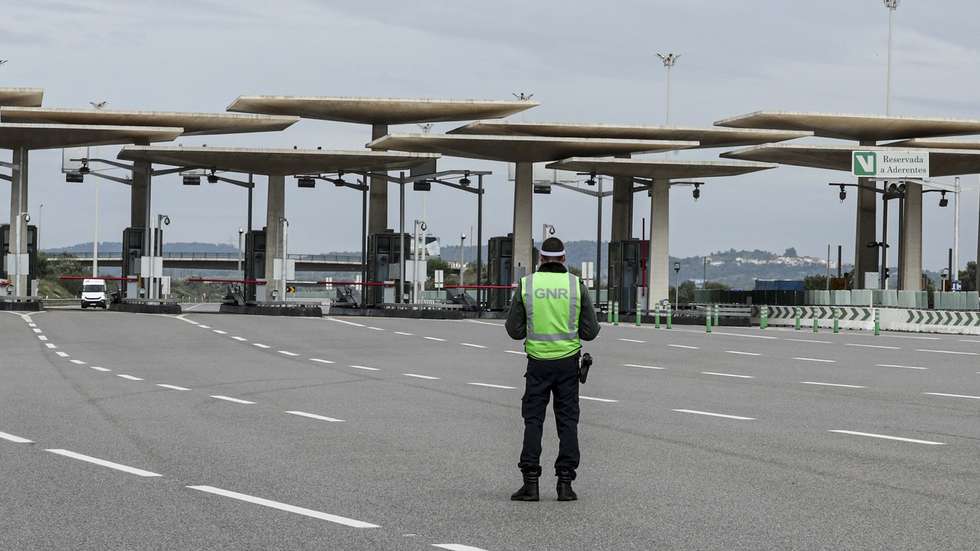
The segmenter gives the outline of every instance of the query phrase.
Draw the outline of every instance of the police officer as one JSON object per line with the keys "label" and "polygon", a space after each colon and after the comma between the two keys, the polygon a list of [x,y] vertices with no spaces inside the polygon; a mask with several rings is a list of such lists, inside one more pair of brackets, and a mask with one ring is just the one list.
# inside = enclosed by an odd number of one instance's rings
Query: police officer
{"label": "police officer", "polygon": [[555,464],[558,501],[570,501],[578,499],[570,483],[575,479],[580,457],[577,432],[579,418],[578,371],[582,340],[593,340],[599,334],[599,327],[588,291],[576,276],[568,272],[565,266],[566,255],[562,241],[554,236],[544,240],[540,251],[541,261],[538,271],[521,279],[512,301],[506,325],[507,335],[516,340],[524,339],[527,358],[526,387],[522,402],[522,415],[525,425],[523,447],[518,465],[523,475],[524,484],[510,499],[517,501],[539,501],[538,481],[542,471],[540,463],[542,428],[550,396],[554,396],[554,407],[559,442],[559,452]]}

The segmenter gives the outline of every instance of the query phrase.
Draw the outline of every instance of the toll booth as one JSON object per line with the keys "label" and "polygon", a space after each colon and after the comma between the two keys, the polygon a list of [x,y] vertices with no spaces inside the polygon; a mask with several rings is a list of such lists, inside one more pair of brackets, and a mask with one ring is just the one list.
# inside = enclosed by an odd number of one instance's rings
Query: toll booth
{"label": "toll booth", "polygon": [[[488,262],[487,269],[489,284],[495,286],[508,286],[513,284],[513,233],[505,236],[490,237],[488,247]],[[503,310],[508,309],[514,290],[509,288],[495,289],[489,289],[487,306],[489,310]],[[532,265],[537,267],[539,252],[537,248],[532,247]]]}
{"label": "toll booth", "polygon": [[401,234],[389,229],[383,232],[368,235],[367,266],[367,281],[376,282],[395,281],[394,289],[381,286],[373,286],[367,287],[362,291],[365,298],[365,305],[372,306],[388,302],[394,302],[399,292],[404,293],[403,280],[400,273],[401,267],[401,248],[403,243],[407,256],[412,246],[412,236],[408,234]]}
{"label": "toll booth", "polygon": [[[244,273],[246,281],[264,280],[266,276],[265,272],[266,252],[266,227],[261,230],[251,230],[245,234],[245,256]],[[265,286],[260,293],[256,284],[247,282],[244,286],[246,301],[253,302],[259,300],[265,300]]]}
{"label": "toll booth", "polygon": [[[145,229],[141,227],[129,227],[124,229],[122,241],[121,262],[121,276],[126,279],[124,298],[140,298],[146,294],[141,279],[129,279],[141,276],[141,258],[149,254],[149,251],[144,251]],[[162,256],[162,230],[156,228],[154,247],[158,255]]]}
{"label": "toll booth", "polygon": [[638,290],[646,287],[649,246],[649,240],[631,239],[619,241],[610,242],[608,249],[608,301],[619,301],[619,312],[635,312]]}
{"label": "toll booth", "polygon": [[[27,246],[28,262],[26,266],[21,266],[21,270],[28,270],[28,280],[26,294],[31,296],[36,289],[33,288],[34,282],[37,278],[37,227],[33,225],[27,225]],[[10,224],[5,224],[0,227],[0,278],[9,280],[14,276],[13,271],[7,271],[7,262],[8,256],[13,259],[16,248],[12,240],[12,234]]]}

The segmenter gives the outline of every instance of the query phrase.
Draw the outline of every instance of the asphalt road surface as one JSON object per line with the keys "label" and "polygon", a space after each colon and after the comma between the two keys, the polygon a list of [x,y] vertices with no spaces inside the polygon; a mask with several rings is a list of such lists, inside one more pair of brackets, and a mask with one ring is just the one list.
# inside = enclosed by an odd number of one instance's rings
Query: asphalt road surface
{"label": "asphalt road surface", "polygon": [[541,503],[512,503],[508,496],[519,486],[520,406],[525,361],[520,344],[508,339],[500,322],[346,318],[301,319],[222,315],[191,309],[179,317],[68,310],[0,317],[0,549],[116,549],[545,550],[978,549],[980,524],[980,338],[941,336],[718,328],[711,336],[692,326],[665,330],[605,325],[598,340],[585,347],[597,360],[582,394],[582,464],[575,486],[579,502],[555,502],[552,462],[558,445],[550,412],[544,446]]}

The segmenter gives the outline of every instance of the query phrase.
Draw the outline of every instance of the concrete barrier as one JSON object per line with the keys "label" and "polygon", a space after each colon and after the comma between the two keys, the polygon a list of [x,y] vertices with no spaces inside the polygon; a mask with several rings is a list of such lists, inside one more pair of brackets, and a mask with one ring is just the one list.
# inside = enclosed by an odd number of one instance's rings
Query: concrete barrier
{"label": "concrete barrier", "polygon": [[[980,335],[980,311],[937,310],[906,308],[886,308],[877,308],[880,314],[880,326],[882,330],[912,332]],[[805,306],[801,307],[781,306],[770,306],[768,323],[772,326],[795,326],[794,308],[800,308],[805,325],[810,325],[815,320],[818,327],[833,329],[834,309],[840,312],[839,326],[844,329],[873,331],[874,327],[874,307],[836,306]],[[753,315],[753,324],[759,324],[759,315],[757,307]]]}

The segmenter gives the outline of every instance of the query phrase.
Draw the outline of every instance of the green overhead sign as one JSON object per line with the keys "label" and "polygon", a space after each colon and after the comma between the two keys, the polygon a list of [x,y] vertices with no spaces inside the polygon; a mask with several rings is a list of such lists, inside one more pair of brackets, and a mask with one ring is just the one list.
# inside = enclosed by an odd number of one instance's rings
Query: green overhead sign
{"label": "green overhead sign", "polygon": [[901,178],[920,179],[929,178],[930,174],[929,161],[929,152],[918,150],[877,150],[873,151],[852,151],[852,174],[858,177],[881,178]]}

